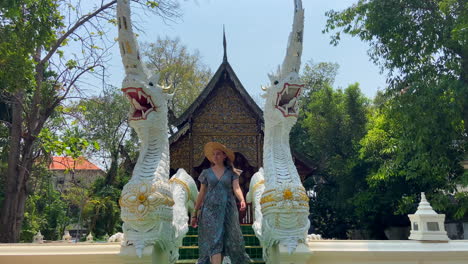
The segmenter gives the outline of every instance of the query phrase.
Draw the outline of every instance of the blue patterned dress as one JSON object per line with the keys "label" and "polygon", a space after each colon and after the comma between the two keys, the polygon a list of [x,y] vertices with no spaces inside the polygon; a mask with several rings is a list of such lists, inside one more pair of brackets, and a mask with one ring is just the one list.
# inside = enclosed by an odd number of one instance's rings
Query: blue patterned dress
{"label": "blue patterned dress", "polygon": [[230,168],[226,168],[222,177],[218,180],[213,170],[210,168],[202,171],[198,179],[200,183],[206,185],[207,189],[198,222],[199,248],[200,259],[199,257],[197,264],[210,264],[210,257],[219,253],[225,256],[229,256],[232,264],[245,264],[251,261],[245,251],[244,241],[240,227],[238,216],[238,211],[232,187],[232,181],[238,179],[238,175],[233,172]]}

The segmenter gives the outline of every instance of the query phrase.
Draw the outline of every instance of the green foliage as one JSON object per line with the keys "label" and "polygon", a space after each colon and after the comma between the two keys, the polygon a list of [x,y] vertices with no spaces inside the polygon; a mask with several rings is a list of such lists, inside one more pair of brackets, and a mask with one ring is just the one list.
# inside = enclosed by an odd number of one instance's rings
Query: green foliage
{"label": "green foliage", "polygon": [[106,179],[107,184],[114,184],[118,173],[119,166],[119,162],[124,158],[126,162],[132,163],[137,150],[138,142],[136,137],[131,135],[131,129],[127,123],[129,109],[128,102],[121,91],[115,87],[106,87],[101,95],[82,100],[72,107],[73,116],[77,119],[74,121],[81,126],[86,131],[86,137],[100,147],[88,154],[104,160],[110,161],[107,172]]}
{"label": "green foliage", "polygon": [[90,141],[84,137],[84,132],[80,131],[78,127],[75,126],[70,129],[65,129],[61,131],[64,134],[58,135],[52,132],[49,128],[44,128],[39,135],[43,148],[46,153],[53,153],[56,155],[61,156],[63,155],[75,158],[82,157],[86,150],[92,147],[98,150],[100,145],[95,141]]}
{"label": "green foliage", "polygon": [[337,63],[323,62],[315,63],[312,61],[308,61],[304,67],[302,75],[302,80],[305,85],[303,93],[303,99],[308,97],[311,93],[318,91],[325,87],[333,85],[336,76],[338,72],[339,66]]}
{"label": "green foliage", "polygon": [[311,144],[306,142],[309,137],[308,131],[301,126],[304,121],[306,114],[309,110],[307,108],[314,93],[321,90],[326,89],[332,86],[335,80],[336,75],[338,71],[339,65],[333,63],[325,62],[314,63],[313,61],[308,61],[304,67],[303,73],[301,75],[302,80],[305,84],[304,89],[301,94],[299,105],[300,110],[299,111],[298,124],[293,127],[291,131],[291,137],[292,141],[291,143],[294,149],[306,155],[311,155],[311,153],[307,154],[307,150],[303,149]]}
{"label": "green foliage", "polygon": [[107,234],[112,234],[121,230],[120,209],[118,203],[120,196],[121,190],[130,177],[136,160],[138,141],[127,121],[128,115],[128,103],[121,91],[115,87],[108,86],[101,95],[81,100],[69,108],[69,113],[75,118],[74,122],[87,132],[86,136],[90,141],[99,143],[99,148],[87,153],[99,159],[109,162],[105,178],[98,179],[93,185],[89,191],[78,188],[68,190],[66,196],[67,201],[73,205],[73,211],[77,214],[73,221],[81,223],[96,237],[101,237]]}
{"label": "green foliage", "polygon": [[83,210],[83,218],[87,223],[89,229],[97,236],[102,236],[106,234],[113,234],[121,229],[120,210],[118,202],[121,193],[121,189],[115,186],[107,185],[104,180],[97,180],[93,186],[93,190],[94,195],[92,195]]}
{"label": "green foliage", "polygon": [[48,48],[57,38],[55,30],[63,26],[62,18],[58,10],[58,4],[53,0],[40,0],[38,1],[26,0],[20,1],[9,1],[0,5],[0,13],[2,17],[0,21],[0,84],[1,90],[6,89],[10,91],[25,87],[30,87],[34,80],[35,63],[33,56],[36,52],[37,47],[41,47]]}
{"label": "green foliage", "polygon": [[408,89],[401,95],[388,101],[371,116],[367,134],[361,141],[362,147],[360,151],[361,158],[368,162],[370,168],[367,180],[370,187],[367,191],[359,194],[364,197],[381,195],[379,203],[370,203],[361,208],[363,216],[370,211],[384,216],[392,214],[403,215],[414,212],[421,191],[428,193],[432,205],[440,211],[447,213],[449,218],[462,218],[466,209],[462,192],[456,195],[461,199],[448,202],[448,194],[456,192],[458,186],[466,181],[460,162],[464,155],[464,142],[465,138],[462,118],[455,101],[452,85],[458,83],[448,80],[430,80]]}
{"label": "green foliage", "polygon": [[159,6],[159,3],[156,1],[149,1],[149,0],[146,2],[146,6],[147,5],[151,8],[155,8]]}
{"label": "green foliage", "polygon": [[[71,129],[54,135],[55,131],[51,129],[43,131],[44,126],[59,108],[68,110],[60,105],[72,95],[76,95],[80,88],[78,80],[84,75],[105,64],[108,42],[102,37],[103,33],[102,21],[116,16],[106,11],[115,6],[115,1],[102,1],[92,6],[80,5],[69,1],[47,0],[22,0],[14,1],[8,0],[0,2],[0,93],[2,97],[0,109],[4,109],[5,102],[13,114],[11,122],[12,136],[8,139],[11,153],[5,176],[8,180],[1,179],[0,183],[5,182],[10,185],[4,188],[11,192],[3,201],[14,207],[2,206],[0,233],[0,240],[4,242],[18,242],[23,216],[23,201],[28,194],[29,182],[32,177],[32,168],[38,158],[49,155],[48,151],[66,154],[80,154],[91,144],[97,147],[95,141],[86,140]],[[162,0],[160,1],[136,1],[140,6],[145,7],[161,17],[170,19],[179,17],[177,2],[172,0]],[[77,44],[82,53],[74,53]],[[70,48],[70,41],[74,41],[74,47]],[[21,181],[17,182],[13,179],[19,176]],[[84,33],[87,37],[80,38]],[[7,118],[2,114],[2,120]],[[95,31],[89,32],[89,28]],[[18,204],[19,208],[14,208]]]}
{"label": "green foliage", "polygon": [[389,91],[395,96],[408,87],[417,86],[422,87],[417,83],[440,78],[450,79],[453,84],[450,88],[454,94],[454,101],[457,105],[465,124],[465,130],[468,129],[468,102],[466,94],[468,93],[468,33],[466,29],[468,24],[468,3],[463,0],[410,0],[406,1],[394,0],[359,0],[356,4],[340,12],[332,11],[327,12],[328,19],[325,32],[336,32],[332,37],[332,44],[338,44],[341,33],[350,34],[368,42],[371,47],[369,53],[373,61],[389,72]]}
{"label": "green foliage", "polygon": [[359,0],[357,3],[341,12],[331,11],[327,12],[328,20],[325,32],[336,31],[332,38],[332,44],[338,44],[341,32],[356,36],[371,44],[370,56],[376,63],[380,61],[382,66],[391,71],[398,70],[395,74],[399,76],[429,70],[429,67],[440,73],[460,75],[461,62],[467,54],[468,34],[465,29],[468,19],[468,6],[466,1],[446,0],[410,0],[406,1],[392,0]]}
{"label": "green foliage", "polygon": [[68,205],[62,198],[61,194],[53,187],[53,177],[50,171],[41,165],[38,164],[33,173],[35,188],[34,192],[28,196],[26,203],[25,213],[21,235],[21,241],[26,242],[31,242],[34,235],[40,230],[45,240],[56,240],[60,239],[66,226],[68,225],[70,220],[68,214]]}
{"label": "green foliage", "polygon": [[186,46],[181,43],[179,38],[171,39],[168,37],[163,38],[158,37],[156,43],[150,43],[147,47],[143,54],[147,60],[147,64],[149,68],[160,73],[160,84],[166,86],[172,86],[175,90],[174,96],[171,103],[170,108],[175,116],[170,116],[170,120],[181,115],[191,104],[195,100],[211,78],[212,76],[211,70],[206,66],[202,64],[200,55],[197,51],[190,53]]}
{"label": "green foliage", "polygon": [[379,93],[375,100],[366,136],[361,140],[360,158],[367,166],[365,172],[368,188],[358,193],[352,202],[356,206],[359,219],[367,228],[374,229],[379,225],[408,224],[397,220],[406,214],[414,211],[421,191],[425,191],[434,208],[447,214],[449,219],[458,219],[466,217],[466,196],[459,186],[466,186],[467,179],[460,165],[465,152],[468,123],[468,56],[468,4],[463,0],[359,0],[354,5],[340,12],[332,11],[327,12],[328,20],[324,32],[334,32],[330,43],[338,45],[342,33],[356,36],[370,44],[369,54],[372,60],[388,73],[389,86],[385,92]]}
{"label": "green foliage", "polygon": [[[308,104],[304,105],[297,124],[291,133],[291,143],[294,148],[309,157],[315,170],[314,177],[316,184],[314,188],[316,195],[311,201],[311,220],[316,232],[321,234],[325,237],[331,237],[346,238],[348,230],[353,227],[354,207],[350,199],[358,192],[365,187],[365,176],[358,153],[360,140],[365,134],[366,130],[368,106],[369,100],[364,97],[360,91],[358,84],[351,85],[343,91],[331,89],[331,85],[338,66],[330,64],[332,70],[329,78],[324,78],[315,71],[306,71],[304,78],[317,80],[324,79],[320,82],[321,87],[309,93]],[[311,74],[316,76],[306,76]]]}

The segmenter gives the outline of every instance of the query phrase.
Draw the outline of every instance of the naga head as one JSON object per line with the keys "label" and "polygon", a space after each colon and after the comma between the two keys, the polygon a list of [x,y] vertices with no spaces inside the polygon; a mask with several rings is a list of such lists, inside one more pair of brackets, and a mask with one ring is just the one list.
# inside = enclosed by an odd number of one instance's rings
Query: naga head
{"label": "naga head", "polygon": [[119,34],[118,40],[123,64],[125,68],[125,77],[122,83],[122,90],[130,103],[129,122],[132,128],[159,127],[163,130],[167,130],[167,121],[168,107],[167,102],[170,98],[169,89],[158,85],[159,79],[159,74],[148,77],[147,71],[141,59],[137,41],[132,29],[130,6],[130,0],[117,0],[117,14]]}
{"label": "naga head", "polygon": [[301,62],[304,20],[304,12],[301,0],[294,0],[294,18],[292,31],[289,36],[287,52],[283,63],[276,73],[268,75],[271,83],[268,87],[262,87],[265,93],[264,96],[266,99],[264,112],[266,124],[275,125],[281,122],[291,126],[297,121],[298,113],[298,102],[301,91],[304,86],[298,74]]}
{"label": "naga head", "polygon": [[266,100],[265,105],[265,117],[269,122],[271,124],[276,124],[280,122],[285,122],[293,126],[297,120],[298,114],[298,103],[301,92],[304,85],[300,80],[299,76],[296,72],[292,72],[285,76],[277,75],[269,75],[271,81],[271,85],[265,89],[264,87]]}
{"label": "naga head", "polygon": [[147,80],[143,79],[140,81],[133,80],[130,85],[126,77],[122,90],[130,103],[129,120],[130,125],[135,128],[140,127],[159,126],[166,131],[166,125],[161,123],[167,123],[168,106],[167,102],[170,96],[168,92],[170,88],[166,88],[158,85],[159,76],[157,74]]}

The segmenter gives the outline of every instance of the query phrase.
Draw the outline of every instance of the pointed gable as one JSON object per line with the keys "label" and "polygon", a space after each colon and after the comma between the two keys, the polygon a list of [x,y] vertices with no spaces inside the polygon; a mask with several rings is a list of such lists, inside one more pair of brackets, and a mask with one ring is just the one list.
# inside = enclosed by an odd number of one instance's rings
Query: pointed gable
{"label": "pointed gable", "polygon": [[194,168],[199,166],[204,161],[203,148],[204,144],[210,141],[217,141],[227,146],[243,156],[251,166],[258,168],[262,164],[261,156],[263,141],[263,112],[247,92],[236,75],[226,58],[221,64],[212,78],[196,100],[192,104],[173,124],[177,129],[177,133],[170,137],[171,169],[183,168],[191,174],[195,173]]}
{"label": "pointed gable", "polygon": [[[263,122],[263,113],[262,111],[248,93],[241,83],[227,60],[225,60],[220,66],[213,77],[199,96],[185,112],[173,123],[180,131],[184,126],[197,112],[206,107],[205,105],[209,96],[220,91],[219,90],[228,87],[233,89],[233,92],[238,93],[241,101],[245,104],[247,109],[251,112],[254,118]],[[232,92],[228,91],[222,90],[219,92]]]}

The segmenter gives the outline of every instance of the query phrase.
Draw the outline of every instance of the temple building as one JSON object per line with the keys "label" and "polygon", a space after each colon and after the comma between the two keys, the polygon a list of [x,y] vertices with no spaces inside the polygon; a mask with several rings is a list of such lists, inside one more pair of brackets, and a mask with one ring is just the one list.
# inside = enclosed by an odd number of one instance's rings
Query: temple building
{"label": "temple building", "polygon": [[[209,161],[204,157],[203,148],[206,143],[212,141],[219,142],[236,152],[235,167],[243,171],[240,178],[240,185],[245,195],[249,189],[250,179],[259,168],[263,166],[263,155],[264,129],[263,112],[251,97],[241,83],[228,61],[226,51],[226,43],[224,39],[224,59],[212,78],[196,100],[192,104],[174,123],[178,131],[170,137],[171,176],[181,167],[196,179],[202,170],[210,166]],[[293,151],[293,159],[303,182],[313,172],[306,159]]]}
{"label": "temple building", "polygon": [[53,173],[54,177],[54,185],[55,189],[61,192],[65,191],[71,187],[90,188],[95,181],[99,178],[105,178],[105,172],[84,157],[81,157],[74,159],[71,157],[57,157],[53,156],[51,162],[49,165],[49,170]]}

